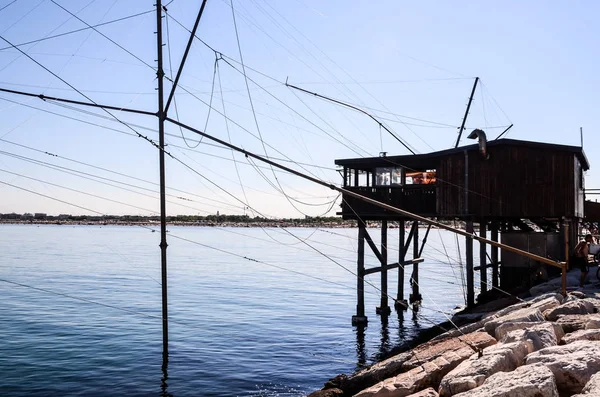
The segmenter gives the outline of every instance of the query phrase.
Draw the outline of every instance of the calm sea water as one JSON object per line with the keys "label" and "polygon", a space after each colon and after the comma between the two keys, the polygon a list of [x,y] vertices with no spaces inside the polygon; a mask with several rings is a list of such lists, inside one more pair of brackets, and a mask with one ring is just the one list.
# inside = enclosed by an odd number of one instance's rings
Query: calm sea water
{"label": "calm sea water", "polygon": [[[139,227],[0,225],[0,383],[3,396],[119,395],[138,396],[166,393],[176,396],[304,396],[338,373],[348,373],[371,362],[434,323],[445,320],[444,314],[464,302],[459,269],[446,263],[457,258],[457,245],[453,235],[432,229],[424,255],[426,262],[420,266],[421,288],[425,300],[417,318],[409,312],[399,316],[394,311],[386,325],[375,313],[380,292],[367,284],[366,305],[369,324],[364,331],[350,325],[356,307],[355,276],[343,268],[356,271],[356,229],[289,229],[298,239],[279,229],[170,227],[168,264],[170,350],[167,380],[162,371],[162,344],[159,234]],[[390,230],[390,258],[397,256],[397,230]],[[397,272],[391,271],[389,291],[395,293]],[[367,277],[373,285],[379,286],[379,273]],[[369,254],[366,266],[376,266],[376,259]],[[243,257],[267,262],[261,264]]]}

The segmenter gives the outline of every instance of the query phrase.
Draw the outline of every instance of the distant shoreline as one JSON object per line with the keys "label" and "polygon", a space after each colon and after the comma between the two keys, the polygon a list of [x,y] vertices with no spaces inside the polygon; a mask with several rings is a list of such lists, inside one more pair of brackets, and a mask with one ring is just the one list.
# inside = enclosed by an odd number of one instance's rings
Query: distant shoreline
{"label": "distant shoreline", "polygon": [[[174,221],[166,222],[168,226],[210,227],[227,227],[250,228],[262,228],[266,227],[270,228],[279,227],[328,228],[355,228],[357,225],[355,221],[327,222],[320,222],[308,223],[304,221],[292,221],[245,222],[212,222],[208,221],[194,222],[186,222]],[[160,227],[160,223],[143,221],[138,222],[130,221],[72,221],[68,220],[64,221],[50,220],[46,221],[42,220],[0,220],[0,225],[53,225],[76,226],[131,226]]]}
{"label": "distant shoreline", "polygon": [[[260,228],[294,227],[303,228],[357,228],[357,222],[352,220],[328,221],[318,221],[308,222],[304,219],[292,220],[270,221],[255,221],[241,222],[225,221],[221,222],[211,221],[167,221],[168,226],[209,227]],[[52,225],[75,226],[127,226],[160,227],[160,222],[154,221],[98,220],[28,220],[0,219],[0,225]],[[366,221],[367,228],[372,227],[377,228],[381,226],[381,222],[377,221]],[[398,228],[397,222],[391,221],[387,224],[389,229],[394,229]],[[426,224],[420,224],[418,228],[427,228]]]}

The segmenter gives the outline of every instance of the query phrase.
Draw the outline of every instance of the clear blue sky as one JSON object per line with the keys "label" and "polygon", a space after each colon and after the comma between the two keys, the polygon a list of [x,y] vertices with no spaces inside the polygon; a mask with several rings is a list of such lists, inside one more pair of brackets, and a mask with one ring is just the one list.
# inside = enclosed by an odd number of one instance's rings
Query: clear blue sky
{"label": "clear blue sky", "polygon": [[[179,89],[176,96],[179,119],[233,143],[252,151],[325,168],[306,167],[324,180],[341,182],[332,162],[337,158],[377,155],[381,150],[401,155],[407,151],[364,116],[284,87],[285,81],[368,108],[421,153],[452,147],[475,75],[481,78],[467,127],[484,129],[492,138],[513,122],[508,138],[576,145],[580,144],[579,127],[584,127],[584,147],[592,167],[586,178],[587,187],[600,187],[597,144],[600,77],[597,72],[600,4],[591,1],[549,2],[433,2],[381,1],[377,2],[292,0],[284,1],[234,1],[241,49],[247,69],[252,104],[258,118],[254,120],[243,76],[221,60],[212,91],[215,54],[196,40],[180,83],[192,94]],[[147,141],[131,136],[132,131],[100,111],[87,108],[105,119],[34,99],[2,93],[0,103],[0,180],[102,213],[121,214],[148,214],[158,211],[157,186],[13,145],[17,143],[152,182],[158,182],[158,153]],[[275,173],[286,194],[303,202],[293,204],[272,186],[277,184],[269,167],[256,170],[244,157],[236,154],[237,171],[230,151],[202,143],[194,150],[187,149],[178,128],[168,125],[167,150],[202,176],[168,158],[167,179],[170,193],[169,214],[244,213],[243,205],[206,180],[212,181],[265,216],[292,217],[325,213],[335,195],[330,191],[284,174]],[[155,71],[95,32],[87,30],[19,48],[99,103],[156,110]],[[0,35],[15,45],[86,26],[49,0],[0,0]],[[4,42],[0,51],[0,87],[78,99],[83,97]],[[152,67],[156,60],[155,15],[151,13],[97,28]],[[230,4],[225,0],[209,0],[197,35],[229,58],[240,59]],[[96,24],[153,9],[154,1],[96,0],[54,0],[86,22]],[[168,41],[165,22],[165,68],[169,69],[169,51],[176,70],[189,34],[177,22],[191,28],[201,1],[175,0],[168,6]],[[90,213],[85,210],[0,184],[0,212]],[[157,141],[156,118],[115,113],[120,119],[146,128],[133,128]],[[136,185],[127,191],[72,175],[75,170]],[[119,204],[30,179],[25,176],[129,204]],[[28,162],[14,154],[68,168],[64,172]],[[120,133],[45,112],[53,112],[126,132]],[[213,110],[206,122],[212,93]],[[231,120],[226,124],[223,109]],[[6,99],[37,108],[14,104]]]}

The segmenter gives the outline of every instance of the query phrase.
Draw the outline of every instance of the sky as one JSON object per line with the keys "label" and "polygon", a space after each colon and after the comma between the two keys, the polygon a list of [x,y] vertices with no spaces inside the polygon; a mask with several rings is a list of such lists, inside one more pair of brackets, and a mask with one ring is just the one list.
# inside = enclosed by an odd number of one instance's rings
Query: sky
{"label": "sky", "polygon": [[[589,1],[471,2],[343,1],[208,0],[197,34],[206,44],[194,39],[169,116],[231,143],[337,185],[342,181],[334,166],[334,159],[408,153],[406,149],[365,115],[286,87],[285,82],[356,105],[376,116],[420,154],[453,147],[475,77],[480,77],[466,129],[482,128],[492,140],[510,124],[509,138],[580,146],[583,127],[584,149],[592,167],[586,174],[587,188],[600,188],[597,136],[600,80],[597,70],[600,29],[594,19],[600,13],[600,3]],[[149,141],[158,142],[157,117],[52,103],[35,98],[0,92],[0,213],[45,212],[51,214],[158,214],[158,151]],[[151,111],[157,110],[156,47],[154,1],[96,0],[0,0],[0,88]],[[166,123],[168,215],[244,214],[277,218],[333,214],[340,208],[335,192],[253,161]],[[175,76],[201,2],[196,0],[172,0],[162,21],[164,66],[167,77]],[[69,34],[63,33],[122,18],[127,19]],[[171,82],[165,81],[166,98],[171,89]]]}

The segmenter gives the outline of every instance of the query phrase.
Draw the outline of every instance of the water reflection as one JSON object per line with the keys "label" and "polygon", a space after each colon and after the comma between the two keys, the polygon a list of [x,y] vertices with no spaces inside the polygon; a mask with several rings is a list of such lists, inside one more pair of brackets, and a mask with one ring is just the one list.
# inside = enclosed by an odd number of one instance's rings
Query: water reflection
{"label": "water reflection", "polygon": [[[413,325],[407,328],[405,324],[405,312],[401,310],[397,312],[398,318],[398,327],[397,338],[390,338],[390,325],[388,316],[381,316],[380,341],[377,347],[377,351],[373,353],[371,359],[378,361],[386,358],[396,349],[405,342],[411,338],[410,329],[416,327],[420,328],[417,315],[414,311],[411,317]],[[354,327],[356,335],[356,344],[357,370],[363,368],[367,363],[367,355],[365,337],[367,326],[361,325]]]}
{"label": "water reflection", "polygon": [[168,379],[168,353],[164,352],[163,353],[163,357],[162,364],[161,368],[163,376],[161,378],[161,391],[160,396],[163,397],[173,397],[173,395],[167,391],[168,385],[167,381]]}
{"label": "water reflection", "polygon": [[389,335],[389,330],[388,326],[389,324],[388,320],[388,316],[381,316],[381,336],[378,354],[378,358],[381,359],[387,355],[391,348],[390,340]]}
{"label": "water reflection", "polygon": [[363,367],[366,363],[366,358],[365,335],[365,331],[367,327],[364,325],[359,325],[355,327],[356,337],[357,366],[357,370]]}

